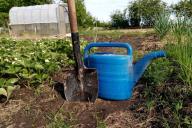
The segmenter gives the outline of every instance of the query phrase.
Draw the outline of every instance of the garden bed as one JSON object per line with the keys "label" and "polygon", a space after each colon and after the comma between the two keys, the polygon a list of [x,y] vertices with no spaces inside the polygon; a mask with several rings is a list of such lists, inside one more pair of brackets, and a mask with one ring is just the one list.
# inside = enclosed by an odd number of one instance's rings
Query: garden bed
{"label": "garden bed", "polygon": [[[49,128],[65,127],[92,128],[97,127],[101,128],[108,127],[166,127],[166,125],[171,126],[189,126],[192,113],[191,98],[192,100],[191,93],[184,94],[181,89],[186,85],[177,77],[179,66],[174,63],[172,55],[168,57],[170,59],[159,59],[153,63],[147,70],[142,78],[134,90],[133,97],[128,101],[108,101],[97,99],[95,103],[70,103],[65,101],[63,87],[63,83],[66,79],[66,75],[71,71],[71,67],[74,63],[72,60],[72,54],[70,40],[46,40],[34,42],[35,41],[15,41],[11,39],[2,39],[0,44],[4,47],[0,51],[1,57],[1,79],[7,81],[13,78],[16,80],[10,84],[4,84],[0,87],[7,89],[7,86],[15,86],[20,85],[13,92],[8,101],[0,104],[0,127],[51,127]],[[111,41],[130,42],[134,47],[135,58],[140,58],[145,53],[151,50],[161,49],[163,46],[158,39],[156,35],[132,36],[123,35],[117,38],[111,37]],[[91,36],[83,36],[84,40],[92,41]],[[101,36],[98,41],[108,41],[108,38]],[[9,72],[11,68],[15,69],[15,67],[21,67],[18,71]],[[26,63],[21,63],[17,60],[24,60]],[[86,41],[80,45],[87,45]],[[110,51],[114,51],[114,49],[108,49]],[[104,51],[107,49],[98,49]],[[23,72],[27,69],[27,73]],[[4,52],[8,49],[9,52]],[[39,75],[42,77],[37,77]],[[46,75],[46,77],[41,76]]]}

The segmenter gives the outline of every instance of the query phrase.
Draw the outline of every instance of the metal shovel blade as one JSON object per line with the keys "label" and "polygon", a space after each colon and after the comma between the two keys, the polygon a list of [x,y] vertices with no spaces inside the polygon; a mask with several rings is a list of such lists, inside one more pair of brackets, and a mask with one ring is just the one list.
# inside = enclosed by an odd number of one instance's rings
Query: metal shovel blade
{"label": "metal shovel blade", "polygon": [[85,101],[94,102],[96,99],[98,95],[98,82],[96,69],[88,69],[84,68],[82,72],[83,77],[81,82],[82,82],[84,88],[82,93],[82,91],[80,87],[80,82],[77,78],[77,77],[76,73],[73,73],[68,76],[64,85],[64,89],[65,97],[67,101]]}

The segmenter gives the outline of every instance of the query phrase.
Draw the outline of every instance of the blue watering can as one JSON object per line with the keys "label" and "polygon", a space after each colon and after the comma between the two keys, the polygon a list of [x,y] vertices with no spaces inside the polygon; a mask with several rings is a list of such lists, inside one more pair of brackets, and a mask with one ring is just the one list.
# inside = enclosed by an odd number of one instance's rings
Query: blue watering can
{"label": "blue watering can", "polygon": [[[126,100],[131,98],[133,89],[136,84],[141,77],[147,67],[153,59],[166,56],[166,53],[163,51],[158,51],[147,54],[144,57],[134,64],[133,63],[133,52],[132,47],[128,43],[110,42],[98,42],[96,43],[91,43],[86,46],[84,50],[84,65],[89,68],[96,68],[98,75],[99,88],[98,95],[100,98],[110,100]],[[89,53],[90,49],[94,47],[111,47],[124,48],[128,51],[126,55],[121,55],[113,53],[105,52],[103,52]]]}

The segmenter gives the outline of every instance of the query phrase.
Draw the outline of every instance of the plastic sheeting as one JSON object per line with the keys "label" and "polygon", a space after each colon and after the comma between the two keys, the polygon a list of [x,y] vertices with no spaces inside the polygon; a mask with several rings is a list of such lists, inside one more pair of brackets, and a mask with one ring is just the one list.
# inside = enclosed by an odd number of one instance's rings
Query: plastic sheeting
{"label": "plastic sheeting", "polygon": [[[10,25],[28,24],[43,23],[58,23],[59,21],[59,13],[58,9],[60,6],[66,9],[67,9],[66,4],[61,4],[63,5],[57,4],[47,4],[45,5],[40,5],[24,7],[15,7],[11,8],[10,12],[9,13]],[[64,18],[68,18],[67,10],[66,12],[65,10],[65,15]],[[68,19],[65,19],[65,21],[68,21]]]}

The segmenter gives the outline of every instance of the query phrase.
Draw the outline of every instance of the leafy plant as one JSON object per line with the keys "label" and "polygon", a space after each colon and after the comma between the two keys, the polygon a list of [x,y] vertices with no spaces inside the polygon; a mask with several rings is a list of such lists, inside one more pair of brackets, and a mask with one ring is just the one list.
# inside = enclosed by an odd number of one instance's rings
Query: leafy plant
{"label": "leafy plant", "polygon": [[183,43],[181,42],[185,40],[182,40],[189,37],[186,37],[189,31],[190,29],[191,31],[190,27],[192,24],[191,19],[190,19],[186,17],[177,17],[177,20],[172,23],[171,28],[172,34],[176,39],[177,43]]}
{"label": "leafy plant", "polygon": [[162,12],[161,14],[157,15],[155,19],[154,28],[157,33],[158,34],[160,39],[164,39],[162,38],[167,35],[167,34],[170,30],[171,25],[170,18],[170,14],[167,12]]}
{"label": "leafy plant", "polygon": [[70,128],[70,125],[65,122],[63,118],[62,114],[58,114],[58,115],[54,117],[53,121],[46,127],[48,128]]}
{"label": "leafy plant", "polygon": [[[146,103],[144,105],[148,108],[156,108],[153,117],[158,119],[155,124],[158,124],[158,127],[183,127],[190,128],[192,119],[191,113],[191,109],[192,85],[192,53],[191,55],[192,47],[191,43],[192,37],[192,31],[191,26],[192,24],[191,19],[187,19],[186,17],[178,17],[175,21],[171,23],[170,30],[166,35],[168,34],[167,38],[168,37],[173,37],[173,40],[169,40],[168,44],[165,47],[165,51],[166,49],[168,55],[166,60],[156,62],[155,64],[150,65],[150,66],[145,73],[144,78],[146,81],[146,87],[143,92],[142,96],[146,99]],[[159,19],[162,20],[164,19]]]}
{"label": "leafy plant", "polygon": [[192,52],[191,54],[192,47],[191,42],[186,42],[188,43],[171,44],[167,45],[167,48],[169,55],[173,57],[175,62],[178,64],[179,64],[181,72],[180,72],[179,76],[182,80],[185,83],[189,85],[189,88],[191,88],[192,82]]}
{"label": "leafy plant", "polygon": [[48,40],[32,41],[30,40],[16,41],[12,39],[7,38],[4,38],[0,39],[0,48],[1,46],[0,53],[0,95],[6,96],[8,100],[10,96],[16,85],[35,87],[35,88],[42,84],[47,80],[48,80],[51,74],[60,69],[63,67],[69,66],[74,63],[72,59],[73,59],[73,57],[71,41],[67,39],[63,40]]}
{"label": "leafy plant", "polygon": [[157,59],[159,60],[154,60],[147,69],[144,74],[143,79],[143,80],[148,82],[146,83],[149,85],[160,85],[166,81],[167,80],[168,80],[170,75],[173,71],[173,67],[171,66],[171,62],[167,59]]}
{"label": "leafy plant", "polygon": [[6,97],[7,99],[7,101],[10,97],[13,91],[15,90],[16,86],[13,85],[19,80],[17,78],[13,78],[6,80],[7,79],[0,78],[0,95],[2,95]]}

